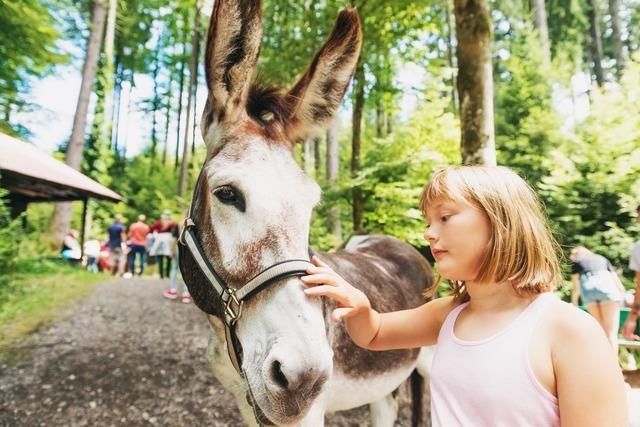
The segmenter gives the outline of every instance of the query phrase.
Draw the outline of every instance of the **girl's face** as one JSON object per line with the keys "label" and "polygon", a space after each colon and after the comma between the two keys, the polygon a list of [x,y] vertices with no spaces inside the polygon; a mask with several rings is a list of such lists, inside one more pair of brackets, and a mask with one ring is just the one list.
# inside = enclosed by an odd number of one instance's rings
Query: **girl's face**
{"label": "girl's face", "polygon": [[426,218],[427,226],[424,236],[431,248],[432,253],[438,265],[438,270],[441,276],[449,280],[466,281],[473,281],[477,276],[481,265],[484,259],[491,236],[491,227],[488,217],[472,205],[462,202],[447,200],[437,200],[430,207]]}

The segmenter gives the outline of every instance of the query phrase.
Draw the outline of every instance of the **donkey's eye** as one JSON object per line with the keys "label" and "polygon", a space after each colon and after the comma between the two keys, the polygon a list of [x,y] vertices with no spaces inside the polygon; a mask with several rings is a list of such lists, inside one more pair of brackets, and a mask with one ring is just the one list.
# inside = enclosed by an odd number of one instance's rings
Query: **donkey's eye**
{"label": "donkey's eye", "polygon": [[235,203],[238,199],[235,191],[229,186],[225,186],[219,188],[214,191],[214,195],[222,202],[227,204],[231,204]]}
{"label": "donkey's eye", "polygon": [[215,189],[213,193],[218,199],[221,203],[233,206],[242,212],[245,212],[246,208],[246,204],[243,196],[241,192],[233,187],[228,185],[225,185]]}

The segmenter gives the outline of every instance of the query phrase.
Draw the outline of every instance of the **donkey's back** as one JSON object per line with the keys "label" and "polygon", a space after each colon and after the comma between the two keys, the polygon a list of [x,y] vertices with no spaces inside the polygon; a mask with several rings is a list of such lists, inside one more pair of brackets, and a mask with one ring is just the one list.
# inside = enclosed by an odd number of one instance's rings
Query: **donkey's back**
{"label": "donkey's back", "polygon": [[[425,258],[412,246],[397,239],[385,236],[371,236],[360,242],[355,248],[317,255],[349,283],[361,290],[367,295],[373,308],[380,312],[389,312],[414,308],[426,302],[423,292],[434,284],[434,278],[431,267]],[[421,349],[382,351],[370,351],[357,346],[349,337],[343,323],[336,324],[330,321],[329,317],[334,305],[328,299],[325,303],[326,322],[329,327],[329,337],[334,353],[334,373],[331,386],[331,401],[326,408],[330,411],[345,409],[368,403],[379,401],[387,396],[409,376],[416,366]]]}

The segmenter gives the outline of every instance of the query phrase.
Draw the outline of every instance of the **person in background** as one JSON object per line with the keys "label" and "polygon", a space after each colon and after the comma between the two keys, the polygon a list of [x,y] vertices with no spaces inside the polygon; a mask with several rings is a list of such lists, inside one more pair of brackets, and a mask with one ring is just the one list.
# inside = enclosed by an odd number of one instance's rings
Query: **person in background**
{"label": "person in background", "polygon": [[620,304],[624,294],[624,289],[615,269],[609,260],[603,256],[596,254],[581,245],[572,250],[570,255],[573,287],[572,298],[572,303],[577,306],[579,296],[589,312],[598,322],[605,332],[610,344],[616,355],[618,350],[617,338],[619,323]]}
{"label": "person in background", "polygon": [[172,213],[168,210],[164,210],[161,216],[161,219],[157,221],[150,227],[153,234],[154,242],[150,250],[150,255],[155,256],[158,266],[161,278],[169,278],[170,274],[173,242],[173,229],[178,225],[171,219]]}
{"label": "person in background", "polygon": [[101,252],[100,243],[97,239],[92,239],[85,242],[84,247],[84,254],[86,257],[86,267],[87,271],[97,273],[99,272],[98,264],[98,260]]}
{"label": "person in background", "polygon": [[[625,339],[630,340],[640,340],[640,337],[636,333],[638,319],[640,316],[640,240],[633,245],[629,261],[629,268],[635,272],[635,282],[636,286],[634,299],[631,306],[631,310],[622,328],[622,334]],[[640,204],[636,210],[638,215],[636,219],[640,224]]]}
{"label": "person in background", "polygon": [[154,278],[158,277],[157,268],[157,260],[155,255],[151,255],[151,249],[155,243],[155,239],[153,233],[151,232],[147,235],[146,254],[146,266],[148,267],[149,275]]}
{"label": "person in background", "polygon": [[140,259],[139,264],[139,269],[137,272],[141,277],[144,270],[146,250],[147,241],[147,237],[150,232],[150,227],[145,223],[146,219],[145,215],[142,214],[138,216],[138,221],[132,224],[129,228],[129,246],[130,250],[129,261],[129,271],[132,275],[136,274],[135,263],[138,254]]}
{"label": "person in background", "polygon": [[63,240],[61,252],[62,257],[66,260],[73,262],[79,261],[81,258],[81,248],[78,241],[79,233],[76,229],[71,229],[66,235]]}
{"label": "person in background", "polygon": [[[179,225],[176,225],[173,230],[173,262],[172,264],[169,288],[164,291],[163,296],[168,299],[173,300],[178,298],[177,290],[178,286],[179,255],[179,248],[177,244],[181,230]],[[182,292],[181,297],[181,301],[184,303],[191,303],[191,297],[184,281],[180,280]]]}
{"label": "person in background", "polygon": [[113,223],[107,228],[108,238],[108,244],[110,255],[111,271],[113,275],[117,274],[121,276],[124,272],[125,266],[125,259],[124,247],[127,236],[126,235],[126,228],[123,223],[123,216],[120,214],[116,214]]}

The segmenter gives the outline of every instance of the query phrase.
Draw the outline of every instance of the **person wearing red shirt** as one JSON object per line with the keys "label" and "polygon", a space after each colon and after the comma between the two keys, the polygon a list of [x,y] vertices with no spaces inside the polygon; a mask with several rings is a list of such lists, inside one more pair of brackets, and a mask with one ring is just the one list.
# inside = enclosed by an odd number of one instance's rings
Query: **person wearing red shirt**
{"label": "person wearing red shirt", "polygon": [[172,213],[168,210],[164,210],[161,216],[161,219],[155,222],[151,227],[151,231],[153,234],[154,242],[149,251],[151,256],[155,256],[158,264],[161,278],[169,278],[171,269],[171,260],[173,256],[173,230],[177,225],[172,219]]}
{"label": "person wearing red shirt", "polygon": [[129,260],[129,270],[131,274],[135,274],[135,262],[138,255],[140,259],[138,273],[141,277],[143,273],[145,262],[145,255],[146,251],[147,237],[150,232],[150,227],[145,223],[146,219],[146,215],[142,214],[138,216],[138,221],[134,223],[130,226],[128,235],[130,251]]}

